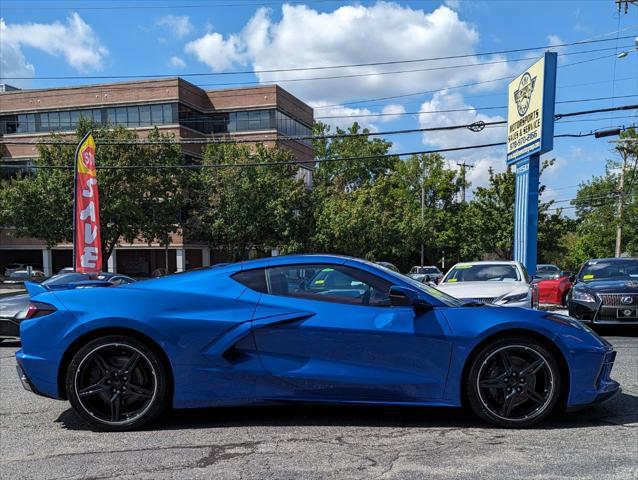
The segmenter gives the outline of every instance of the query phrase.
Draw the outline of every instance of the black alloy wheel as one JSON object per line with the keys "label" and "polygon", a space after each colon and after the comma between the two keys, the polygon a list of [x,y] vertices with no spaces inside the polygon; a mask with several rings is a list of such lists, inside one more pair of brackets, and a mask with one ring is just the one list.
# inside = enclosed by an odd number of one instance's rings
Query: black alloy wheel
{"label": "black alloy wheel", "polygon": [[482,418],[498,426],[511,427],[526,427],[539,422],[553,411],[560,397],[561,381],[560,371],[553,355],[545,346],[533,339],[522,337],[513,337],[492,342],[477,356],[469,374],[466,385],[469,403],[473,410]]}
{"label": "black alloy wheel", "polygon": [[75,411],[95,427],[102,430],[128,430],[137,428],[157,417],[166,408],[167,385],[165,368],[155,352],[136,339],[127,336],[111,335],[94,340],[78,351],[67,369],[66,384],[67,395]]}

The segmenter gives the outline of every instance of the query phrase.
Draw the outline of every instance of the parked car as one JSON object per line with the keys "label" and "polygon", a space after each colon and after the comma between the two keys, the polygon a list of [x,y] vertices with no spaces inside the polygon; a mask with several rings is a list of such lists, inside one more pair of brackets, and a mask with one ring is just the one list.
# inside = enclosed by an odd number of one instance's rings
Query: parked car
{"label": "parked car", "polygon": [[511,261],[482,261],[459,263],[453,266],[443,278],[437,288],[446,293],[467,302],[475,302],[483,304],[493,304],[511,307],[521,307],[536,308],[538,304],[538,292],[536,287],[530,284],[531,279],[526,270],[519,262]]}
{"label": "parked car", "polygon": [[608,324],[627,324],[638,325],[638,258],[603,258],[589,260],[583,264],[576,277],[576,282],[568,298],[568,305],[569,315],[580,320],[587,322],[592,326]]}
{"label": "parked car", "polygon": [[533,284],[537,285],[539,296],[539,304],[547,306],[566,306],[569,293],[572,289],[574,276],[567,272],[561,270],[558,266],[550,264],[538,264],[536,273],[533,278]]}
{"label": "parked car", "polygon": [[[367,261],[331,255],[296,255],[260,259],[147,280],[115,288],[50,292],[40,285],[27,284],[32,297],[28,315],[21,325],[22,347],[16,354],[19,376],[25,388],[39,395],[69,400],[76,413],[96,429],[121,431],[137,428],[162,416],[167,407],[182,408],[283,403],[381,404],[460,407],[465,402],[480,417],[499,426],[520,428],[540,422],[558,408],[582,406],[607,400],[619,392],[619,384],[609,377],[615,354],[611,345],[574,319],[546,312],[464,303],[434,288]],[[320,279],[291,287],[289,279]]]}
{"label": "parked car", "polygon": [[399,269],[393,264],[389,262],[380,261],[375,263],[389,269],[395,272],[399,273]]}
{"label": "parked car", "polygon": [[[134,282],[133,279],[124,275],[108,273],[101,273],[97,275],[92,275],[80,273],[65,273],[52,276],[40,283],[47,289],[54,290],[72,288],[76,289],[118,285]],[[15,338],[19,337],[19,325],[25,314],[29,303],[29,294],[18,294],[0,298],[0,341],[6,338]]]}
{"label": "parked car", "polygon": [[561,273],[561,269],[557,266],[553,264],[538,264],[536,269],[536,273],[534,275],[535,278],[548,279],[554,277],[556,274]]}
{"label": "parked car", "polygon": [[436,284],[440,282],[441,278],[443,277],[443,273],[435,266],[413,266],[408,274],[409,277],[415,280],[423,283],[427,283],[431,282]]}
{"label": "parked car", "polygon": [[3,281],[3,283],[8,284],[16,284],[23,283],[30,280],[42,280],[46,278],[43,272],[39,270],[33,269],[27,269],[23,270],[15,270],[10,273]]}
{"label": "parked car", "polygon": [[22,270],[26,269],[27,265],[28,264],[21,263],[17,263],[13,262],[6,265],[4,271],[4,276],[8,276],[13,272],[18,270]]}

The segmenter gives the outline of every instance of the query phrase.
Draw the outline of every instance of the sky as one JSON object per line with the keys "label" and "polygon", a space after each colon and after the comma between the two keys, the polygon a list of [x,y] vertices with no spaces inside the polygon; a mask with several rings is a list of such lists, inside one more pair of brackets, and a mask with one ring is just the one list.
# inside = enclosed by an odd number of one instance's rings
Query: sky
{"label": "sky", "polygon": [[[638,5],[619,13],[613,0],[464,1],[460,0],[395,2],[314,0],[284,2],[280,0],[59,0],[3,0],[0,4],[0,74],[2,81],[25,89],[119,81],[98,76],[156,75],[181,76],[207,89],[275,82],[315,108],[315,118],[333,126],[347,127],[355,121],[375,132],[505,120],[508,78],[520,74],[551,45],[605,39],[601,42],[551,48],[559,53],[556,114],[638,103],[638,56],[635,40],[638,35]],[[543,198],[557,200],[556,206],[568,206],[580,183],[604,172],[607,159],[615,158],[608,138],[557,138],[553,150],[542,157],[556,160],[540,179],[548,187]],[[394,153],[500,142],[506,139],[505,127],[489,127],[477,133],[466,130],[388,135]],[[490,167],[499,172],[505,169],[504,146],[445,154],[451,167],[462,161],[475,166],[467,173],[473,188],[486,184]],[[582,116],[556,122],[556,134],[575,133],[638,124],[638,110]],[[267,73],[263,70],[303,68],[450,57],[462,58],[367,66]],[[506,53],[497,52],[538,47],[538,49]],[[619,60],[618,52],[630,53]]]}

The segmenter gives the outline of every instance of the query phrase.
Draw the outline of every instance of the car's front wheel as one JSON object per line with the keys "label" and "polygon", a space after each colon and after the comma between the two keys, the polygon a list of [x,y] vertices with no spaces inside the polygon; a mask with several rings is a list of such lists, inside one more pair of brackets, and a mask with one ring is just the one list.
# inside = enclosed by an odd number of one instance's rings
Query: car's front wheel
{"label": "car's front wheel", "polygon": [[557,406],[561,391],[561,374],[556,358],[546,347],[535,339],[521,336],[514,336],[489,342],[475,358],[466,381],[467,400],[471,408],[479,417],[497,426],[515,428],[528,427],[541,421],[549,415]]}
{"label": "car's front wheel", "polygon": [[156,418],[166,408],[167,398],[167,378],[165,368],[159,356],[145,344],[132,337],[120,335],[110,335],[93,340],[79,350],[69,364],[66,376],[66,392],[72,406],[81,417],[100,430],[122,431],[138,428]]}

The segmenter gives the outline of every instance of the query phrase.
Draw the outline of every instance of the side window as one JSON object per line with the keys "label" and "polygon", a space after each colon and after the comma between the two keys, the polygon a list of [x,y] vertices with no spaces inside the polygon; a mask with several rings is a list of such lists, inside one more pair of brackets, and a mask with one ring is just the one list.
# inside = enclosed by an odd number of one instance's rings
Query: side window
{"label": "side window", "polygon": [[242,271],[236,273],[231,276],[234,280],[251,289],[263,293],[268,293],[265,274],[265,269],[261,268],[263,269],[258,269]]}
{"label": "side window", "polygon": [[390,306],[390,300],[389,291],[391,283],[364,271],[353,268],[336,265],[293,265],[295,266],[274,267],[266,270],[266,281],[268,294],[327,301],[357,305],[374,306]]}

